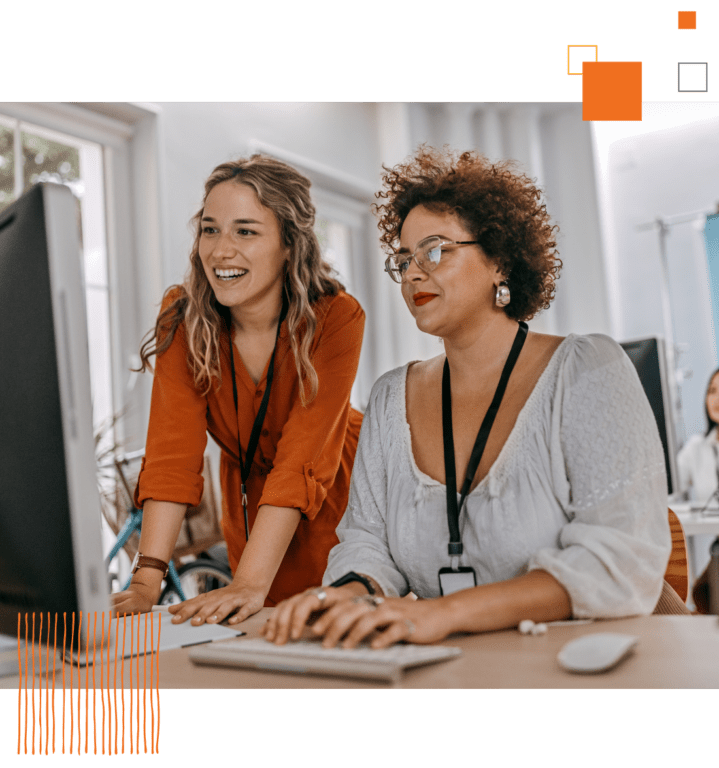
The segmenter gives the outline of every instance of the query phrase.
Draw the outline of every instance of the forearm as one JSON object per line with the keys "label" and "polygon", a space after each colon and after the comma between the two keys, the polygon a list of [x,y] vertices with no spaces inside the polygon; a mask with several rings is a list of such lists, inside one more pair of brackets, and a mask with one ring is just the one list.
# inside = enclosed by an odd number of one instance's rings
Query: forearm
{"label": "forearm", "polygon": [[[147,500],[144,505],[139,550],[143,555],[160,559],[166,562],[170,561],[188,505],[168,501]],[[159,592],[163,578],[163,573],[159,569],[145,567],[138,570],[132,577],[132,582],[142,584]]]}
{"label": "forearm", "polygon": [[240,560],[235,575],[235,580],[269,590],[296,529],[301,517],[299,509],[267,505],[260,506],[248,541]]}
{"label": "forearm", "polygon": [[455,632],[482,632],[503,629],[516,626],[524,619],[542,622],[566,619],[571,617],[572,610],[569,595],[559,582],[544,570],[532,570],[525,575],[509,580],[461,591],[438,599],[437,607],[444,615],[448,634]]}

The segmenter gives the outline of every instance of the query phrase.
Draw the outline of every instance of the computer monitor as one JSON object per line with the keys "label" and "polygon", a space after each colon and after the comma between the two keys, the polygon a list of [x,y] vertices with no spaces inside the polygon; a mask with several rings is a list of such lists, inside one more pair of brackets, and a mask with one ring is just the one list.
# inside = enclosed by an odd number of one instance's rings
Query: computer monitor
{"label": "computer monitor", "polygon": [[678,475],[676,459],[676,433],[669,381],[670,372],[667,366],[664,341],[661,337],[648,337],[622,342],[620,343],[635,367],[654,414],[664,451],[669,495],[678,492]]}
{"label": "computer monitor", "polygon": [[[102,555],[100,498],[96,479],[85,303],[76,203],[69,189],[55,184],[37,184],[0,215],[0,633],[16,635],[19,615],[32,612],[56,615],[81,611],[86,615],[109,610],[109,589]],[[88,638],[84,625],[82,646]]]}

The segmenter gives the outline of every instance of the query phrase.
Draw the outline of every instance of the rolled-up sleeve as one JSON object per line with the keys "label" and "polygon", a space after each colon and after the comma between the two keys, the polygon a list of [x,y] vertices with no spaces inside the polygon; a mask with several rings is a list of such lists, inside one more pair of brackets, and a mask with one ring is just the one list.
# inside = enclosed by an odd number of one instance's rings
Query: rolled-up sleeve
{"label": "rolled-up sleeve", "polygon": [[576,347],[573,359],[568,361],[557,389],[552,440],[554,473],[565,473],[570,491],[565,511],[570,521],[560,530],[558,547],[541,549],[530,559],[529,568],[546,570],[560,582],[570,595],[574,617],[608,618],[651,613],[659,597],[671,545],[667,511],[667,491],[664,456],[653,414],[633,366],[623,351],[609,336],[585,336]]}
{"label": "rolled-up sleeve", "polygon": [[323,582],[326,586],[352,570],[365,574],[376,580],[386,596],[398,596],[407,594],[409,590],[408,582],[397,566],[391,554],[388,540],[386,519],[388,503],[386,449],[382,434],[387,397],[387,376],[379,379],[373,389],[360,433],[350,486],[348,507],[337,529],[339,543],[330,552]]}
{"label": "rolled-up sleeve", "polygon": [[170,347],[156,359],[147,439],[144,459],[135,492],[135,506],[140,507],[149,499],[168,501],[195,506],[201,501],[203,487],[203,456],[207,441],[207,401],[195,388],[187,360],[187,348],[183,323],[177,329]]}
{"label": "rolled-up sleeve", "polygon": [[318,377],[319,386],[316,397],[304,407],[298,399],[293,405],[288,419],[282,428],[272,469],[267,477],[259,503],[299,509],[303,516],[311,520],[317,515],[337,474],[343,452],[350,410],[350,396],[358,366],[364,327],[364,312],[356,300],[345,294],[341,294],[332,300],[313,343],[312,361]]}

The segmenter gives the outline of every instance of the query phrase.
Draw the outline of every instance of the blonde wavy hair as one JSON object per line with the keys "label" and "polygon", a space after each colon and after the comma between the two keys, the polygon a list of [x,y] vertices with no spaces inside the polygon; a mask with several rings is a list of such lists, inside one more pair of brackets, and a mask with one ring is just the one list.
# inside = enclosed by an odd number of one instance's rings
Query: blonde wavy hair
{"label": "blonde wavy hair", "polygon": [[323,296],[333,296],[345,288],[334,276],[331,266],[322,258],[319,243],[314,231],[315,208],[308,193],[312,182],[291,166],[268,156],[256,154],[249,158],[224,163],[216,167],[206,181],[202,207],[192,219],[195,235],[190,256],[190,267],[182,285],[169,287],[164,297],[179,289],[179,296],[159,315],[155,326],[146,336],[140,348],[141,370],[152,369],[149,358],[163,353],[171,344],[177,327],[184,320],[188,347],[188,364],[193,373],[195,385],[204,396],[210,391],[214,378],[218,388],[221,384],[220,359],[220,335],[226,327],[226,308],[218,303],[207,279],[199,254],[199,244],[202,230],[201,221],[207,196],[216,185],[229,181],[248,186],[255,191],[260,204],[272,210],[277,218],[283,244],[291,249],[285,272],[284,287],[288,302],[287,325],[300,383],[300,398],[303,406],[312,401],[317,394],[319,381],[309,354],[318,322],[312,305]]}

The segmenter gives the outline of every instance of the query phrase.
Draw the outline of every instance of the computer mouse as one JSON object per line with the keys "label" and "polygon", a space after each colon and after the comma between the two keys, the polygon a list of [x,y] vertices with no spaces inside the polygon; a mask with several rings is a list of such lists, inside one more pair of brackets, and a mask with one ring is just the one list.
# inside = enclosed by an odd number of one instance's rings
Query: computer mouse
{"label": "computer mouse", "polygon": [[612,668],[629,655],[639,641],[637,636],[615,633],[595,633],[582,636],[565,644],[559,652],[557,657],[559,663],[565,670],[576,673],[597,673],[606,671]]}

